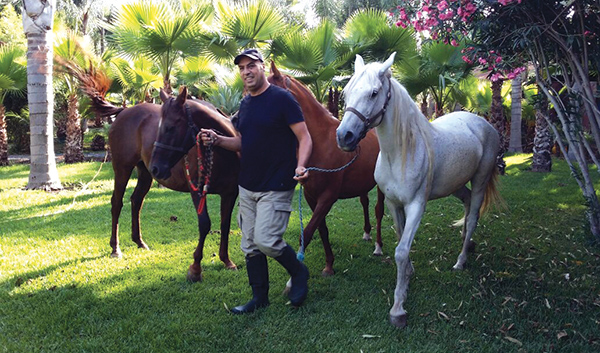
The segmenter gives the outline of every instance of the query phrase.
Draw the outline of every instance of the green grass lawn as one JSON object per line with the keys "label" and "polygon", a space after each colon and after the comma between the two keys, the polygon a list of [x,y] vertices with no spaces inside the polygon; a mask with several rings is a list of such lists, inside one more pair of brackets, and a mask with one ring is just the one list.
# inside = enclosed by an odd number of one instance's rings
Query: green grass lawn
{"label": "green grass lawn", "polygon": [[[219,235],[214,230],[206,242],[203,264],[204,282],[188,283],[185,276],[198,238],[196,216],[189,195],[153,186],[147,197],[142,214],[142,230],[150,251],[140,250],[130,241],[130,198],[135,178],[130,182],[120,222],[123,259],[110,258],[112,167],[98,162],[57,166],[65,191],[53,193],[23,190],[28,181],[29,165],[0,167],[0,352],[488,352],[600,352],[600,248],[593,243],[585,221],[583,199],[564,162],[556,161],[552,174],[528,172],[530,155],[508,156],[507,174],[501,178],[501,192],[509,208],[492,210],[481,220],[474,237],[478,245],[462,272],[450,271],[461,249],[460,232],[449,225],[461,217],[462,207],[453,197],[430,202],[410,252],[415,269],[405,306],[409,315],[409,326],[401,331],[387,323],[396,281],[396,268],[393,256],[396,239],[391,218],[386,214],[383,225],[384,257],[372,257],[373,243],[362,241],[362,212],[358,199],[338,201],[328,216],[331,242],[336,257],[334,277],[321,277],[325,257],[318,235],[307,250],[305,261],[311,273],[309,298],[301,309],[292,309],[281,294],[288,277],[281,266],[270,259],[271,307],[246,316],[233,316],[226,309],[246,302],[250,296],[237,223],[232,223],[230,254],[240,271],[227,271],[217,257]],[[296,201],[285,239],[297,249],[300,228]],[[218,197],[210,196],[208,202],[214,229],[218,229]],[[311,216],[306,203],[303,208],[305,223]]]}

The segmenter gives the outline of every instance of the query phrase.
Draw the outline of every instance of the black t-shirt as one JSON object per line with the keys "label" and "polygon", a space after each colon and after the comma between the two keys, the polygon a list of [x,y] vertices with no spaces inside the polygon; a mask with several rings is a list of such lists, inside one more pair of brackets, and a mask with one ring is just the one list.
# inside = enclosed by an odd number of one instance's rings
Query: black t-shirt
{"label": "black t-shirt", "polygon": [[232,119],[232,123],[241,134],[241,168],[239,178],[239,185],[250,191],[282,191],[294,189],[297,183],[293,178],[297,164],[296,152],[297,140],[289,125],[304,121],[301,109],[297,101],[288,91],[276,86],[271,85],[266,91],[257,96],[248,95],[242,100],[238,115]]}

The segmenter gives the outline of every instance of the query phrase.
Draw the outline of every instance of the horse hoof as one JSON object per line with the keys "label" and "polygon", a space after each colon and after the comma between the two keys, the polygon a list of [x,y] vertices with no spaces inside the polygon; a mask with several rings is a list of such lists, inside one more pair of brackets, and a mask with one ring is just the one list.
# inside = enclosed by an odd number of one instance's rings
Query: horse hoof
{"label": "horse hoof", "polygon": [[376,244],[375,249],[373,253],[374,256],[382,256],[383,254],[381,246],[378,245],[380,244]]}
{"label": "horse hoof", "polygon": [[407,314],[401,314],[403,315],[395,316],[390,315],[390,323],[395,326],[401,329],[407,326]]}
{"label": "horse hoof", "polygon": [[325,268],[324,270],[323,268],[322,275],[324,277],[329,277],[334,275],[334,270],[330,268]]}
{"label": "horse hoof", "polygon": [[146,243],[142,242],[138,244],[138,248],[139,248],[143,249],[148,250],[150,249]]}
{"label": "horse hoof", "polygon": [[187,277],[188,281],[193,282],[201,282],[203,279],[202,274],[202,270],[199,266],[195,266],[193,263],[189,268],[187,273]]}
{"label": "horse hoof", "polygon": [[452,268],[453,271],[460,271],[464,270],[464,265],[455,264]]}
{"label": "horse hoof", "polygon": [[238,270],[237,266],[232,262],[230,261],[226,262],[225,263],[225,268],[231,270]]}
{"label": "horse hoof", "polygon": [[371,241],[372,239],[372,238],[369,233],[367,233],[365,232],[362,239],[366,241]]}
{"label": "horse hoof", "polygon": [[122,252],[119,250],[115,250],[117,251],[113,251],[110,256],[113,258],[122,258]]}

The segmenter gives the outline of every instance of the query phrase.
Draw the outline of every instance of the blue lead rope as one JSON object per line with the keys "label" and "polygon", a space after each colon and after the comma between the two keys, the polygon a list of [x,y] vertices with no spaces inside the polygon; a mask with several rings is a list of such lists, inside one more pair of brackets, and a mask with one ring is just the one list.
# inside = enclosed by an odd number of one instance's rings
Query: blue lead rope
{"label": "blue lead rope", "polygon": [[[298,211],[299,209],[299,217],[301,233],[300,235],[301,239],[301,245],[298,251],[297,255],[297,259],[302,262],[304,261],[305,257],[305,252],[304,233],[302,213],[302,196],[303,188],[301,184],[300,184],[298,200],[299,204]],[[347,163],[343,166],[338,168],[332,169],[324,169],[316,167],[312,167],[306,168],[306,171],[313,171],[326,172],[331,173],[340,171],[346,168],[352,164],[356,159],[359,155],[360,150],[358,150],[356,155]]]}

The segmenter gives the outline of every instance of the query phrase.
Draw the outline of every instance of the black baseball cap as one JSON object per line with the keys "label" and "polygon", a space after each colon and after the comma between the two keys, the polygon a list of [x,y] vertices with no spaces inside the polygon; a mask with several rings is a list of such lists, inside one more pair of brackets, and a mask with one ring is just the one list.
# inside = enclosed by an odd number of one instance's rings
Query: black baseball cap
{"label": "black baseball cap", "polygon": [[252,48],[245,50],[236,56],[234,60],[234,64],[237,65],[241,59],[244,56],[249,58],[253,60],[258,60],[262,62],[264,61],[262,56],[260,52],[256,49]]}

